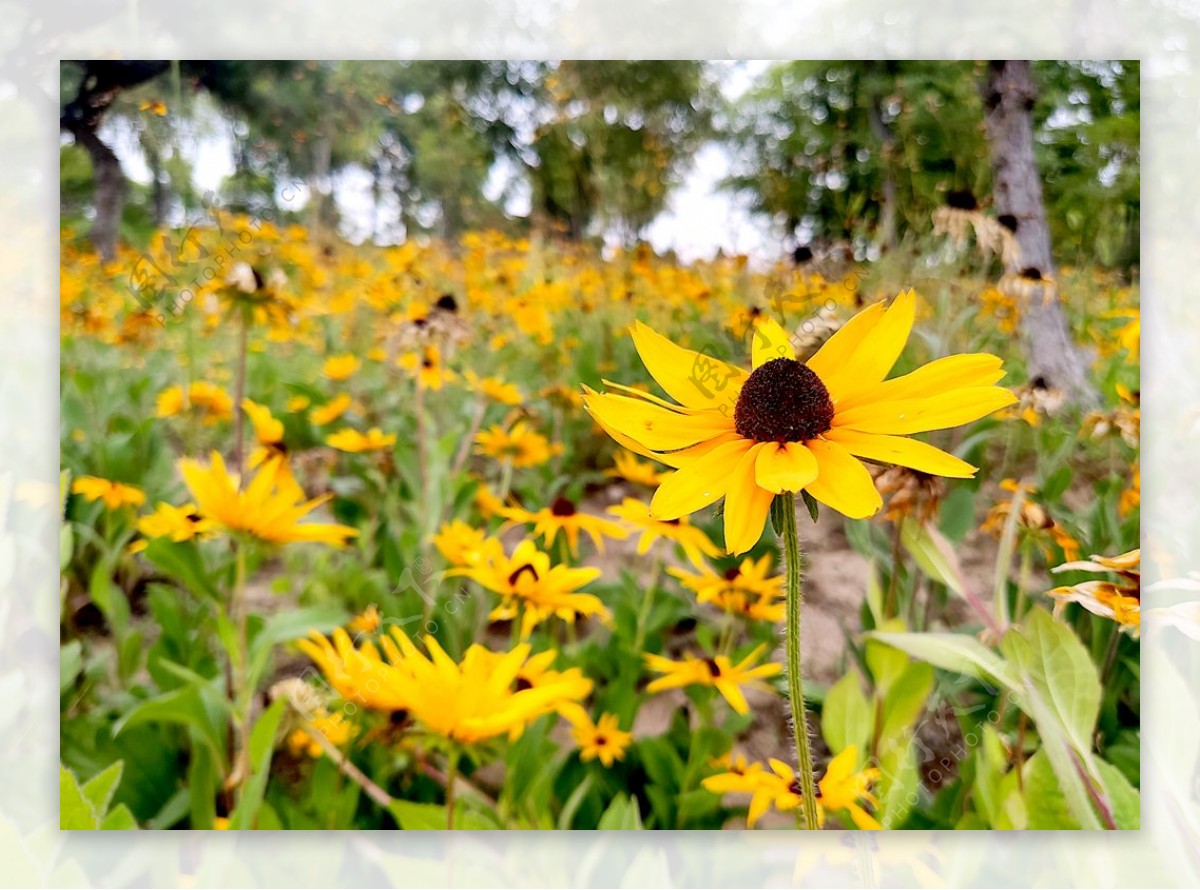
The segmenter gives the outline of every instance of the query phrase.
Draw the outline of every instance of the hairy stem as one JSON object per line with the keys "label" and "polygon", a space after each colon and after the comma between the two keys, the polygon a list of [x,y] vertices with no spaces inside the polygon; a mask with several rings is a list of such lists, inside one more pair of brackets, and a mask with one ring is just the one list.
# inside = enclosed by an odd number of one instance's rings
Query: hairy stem
{"label": "hairy stem", "polygon": [[804,702],[801,666],[801,638],[800,625],[802,601],[800,551],[795,512],[795,496],[791,492],[777,495],[783,499],[783,540],[787,564],[786,585],[786,609],[787,613],[786,642],[787,676],[803,802],[804,827],[809,830],[818,830],[817,799],[809,735]]}

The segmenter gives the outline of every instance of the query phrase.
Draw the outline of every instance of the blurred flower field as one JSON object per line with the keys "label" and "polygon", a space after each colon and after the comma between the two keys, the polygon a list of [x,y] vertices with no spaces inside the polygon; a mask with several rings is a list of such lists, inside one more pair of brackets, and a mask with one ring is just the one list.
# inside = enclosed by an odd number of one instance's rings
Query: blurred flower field
{"label": "blurred flower field", "polygon": [[[645,247],[602,254],[591,245],[477,232],[380,248],[312,238],[304,228],[227,216],[103,263],[70,228],[62,232],[62,626],[61,745],[64,827],[236,829],[746,828],[959,829],[1138,828],[1139,816],[1138,291],[1105,272],[1064,268],[1054,283],[1074,337],[1087,351],[1098,402],[1079,408],[1030,376],[1016,335],[1023,296],[963,250],[936,265],[899,253],[867,266],[788,262],[761,270],[734,256],[684,266]],[[786,647],[789,528],[804,552],[799,627],[812,771],[798,765]],[[788,428],[783,386],[810,393],[821,424]]]}

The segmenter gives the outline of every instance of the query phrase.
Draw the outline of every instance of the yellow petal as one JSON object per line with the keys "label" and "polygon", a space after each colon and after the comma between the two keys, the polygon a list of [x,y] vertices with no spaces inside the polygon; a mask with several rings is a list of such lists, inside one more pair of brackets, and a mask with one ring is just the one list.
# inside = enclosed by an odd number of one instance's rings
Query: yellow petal
{"label": "yellow petal", "polygon": [[977,470],[970,464],[929,444],[904,437],[865,433],[844,428],[833,428],[825,434],[826,439],[840,444],[857,457],[914,469],[926,473],[955,478],[971,478]]}
{"label": "yellow petal", "polygon": [[862,405],[836,414],[833,426],[849,428],[865,432],[903,435],[952,427],[971,422],[1017,401],[1016,396],[1003,388],[988,386],[957,389],[935,396]]}
{"label": "yellow petal", "polygon": [[774,494],[758,486],[755,480],[755,467],[758,456],[762,449],[775,446],[772,444],[758,444],[750,448],[737,463],[729,477],[724,509],[724,526],[726,551],[736,555],[751,549],[761,537]]}
{"label": "yellow petal", "polygon": [[818,478],[805,488],[814,498],[850,518],[866,518],[877,512],[883,503],[865,466],[841,446],[828,440],[817,439],[807,443],[817,460],[819,469]]}
{"label": "yellow petal", "polygon": [[614,428],[650,449],[666,451],[685,448],[733,429],[733,421],[716,411],[709,411],[702,414],[679,414],[638,399],[610,394],[585,395],[585,404],[590,413],[605,425]]}
{"label": "yellow petal", "polygon": [[838,369],[845,364],[865,336],[873,330],[885,312],[885,304],[881,301],[863,310],[853,317],[827,340],[822,346],[806,363],[822,380],[834,377]]}
{"label": "yellow petal", "polygon": [[717,446],[703,456],[689,462],[667,478],[658,488],[651,502],[650,510],[651,516],[657,519],[672,520],[706,507],[725,495],[730,479],[728,467],[737,463],[753,446],[749,440],[738,438]]}
{"label": "yellow petal", "polygon": [[837,407],[842,410],[873,402],[929,397],[955,389],[992,385],[1004,376],[1001,359],[988,353],[954,355],[935,360],[908,374],[861,389],[838,400]]}
{"label": "yellow petal", "polygon": [[738,685],[732,681],[718,680],[715,686],[737,714],[744,715],[749,712],[749,706],[744,694]]}
{"label": "yellow petal", "polygon": [[794,359],[795,355],[788,333],[772,318],[762,318],[753,327],[752,360],[752,368],[757,368],[769,361],[781,358]]}
{"label": "yellow petal", "polygon": [[773,493],[787,492],[798,492],[817,477],[818,468],[816,460],[812,453],[803,443],[789,442],[780,444],[768,443],[760,450],[755,467],[755,478],[758,486]]}
{"label": "yellow petal", "polygon": [[632,334],[635,346],[645,366],[666,393],[684,406],[695,408],[713,408],[725,405],[731,410],[746,374],[742,369],[729,365],[705,353],[698,353],[678,346],[640,322],[634,322]]}
{"label": "yellow petal", "polygon": [[898,296],[873,328],[865,334],[853,352],[828,374],[818,374],[834,399],[843,398],[857,391],[881,382],[898,359],[908,339],[915,315],[916,297],[914,291],[908,290]]}

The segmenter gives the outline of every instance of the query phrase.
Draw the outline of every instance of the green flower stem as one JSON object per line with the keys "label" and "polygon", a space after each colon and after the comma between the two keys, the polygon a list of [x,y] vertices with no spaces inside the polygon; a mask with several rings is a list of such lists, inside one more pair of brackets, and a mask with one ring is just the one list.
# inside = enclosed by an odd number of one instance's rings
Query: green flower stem
{"label": "green flower stem", "polygon": [[802,601],[801,578],[801,557],[796,519],[795,494],[784,493],[777,496],[783,499],[782,522],[783,528],[782,535],[787,562],[786,591],[787,624],[786,629],[786,669],[798,762],[798,768],[803,800],[804,827],[809,830],[818,830],[817,799],[809,735],[804,702],[801,666],[801,629],[800,624]]}

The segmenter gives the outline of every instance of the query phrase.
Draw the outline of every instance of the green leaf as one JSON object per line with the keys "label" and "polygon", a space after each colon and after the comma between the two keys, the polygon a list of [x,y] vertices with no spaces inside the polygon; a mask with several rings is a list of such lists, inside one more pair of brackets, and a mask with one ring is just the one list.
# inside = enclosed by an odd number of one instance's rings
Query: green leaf
{"label": "green leaf", "polygon": [[1117,767],[1107,761],[1097,758],[1095,763],[1112,807],[1113,820],[1119,829],[1132,830],[1140,829],[1140,794]]}
{"label": "green leaf", "polygon": [[1079,822],[1072,814],[1062,787],[1046,751],[1042,749],[1035,753],[1025,764],[1023,772],[1024,796],[1028,820],[1027,827],[1031,830],[1046,830],[1079,829]]}
{"label": "green leaf", "polygon": [[861,679],[857,670],[852,669],[828,690],[821,713],[821,724],[822,734],[831,751],[837,754],[852,745],[856,745],[860,754],[867,751],[873,731],[873,709],[861,687]]}
{"label": "green leaf", "polygon": [[99,828],[99,819],[93,805],[84,793],[73,773],[65,767],[60,765],[60,830],[95,830]]}
{"label": "green leaf", "polygon": [[1030,611],[1020,626],[1007,634],[1000,645],[1008,660],[1036,690],[1076,750],[1082,754],[1090,752],[1101,699],[1101,689],[1098,673],[1086,649],[1072,630],[1065,624],[1056,620],[1044,609],[1039,607]]}
{"label": "green leaf", "polygon": [[402,800],[393,800],[388,809],[403,830],[445,830],[447,826],[447,816],[445,806],[439,804],[419,803]]}
{"label": "green leaf", "polygon": [[137,830],[138,826],[135,818],[130,810],[122,803],[106,815],[100,825],[100,830]]}
{"label": "green leaf", "polygon": [[148,560],[170,578],[180,583],[193,594],[204,599],[215,600],[220,596],[210,577],[195,541],[175,542],[166,537],[150,539],[143,554]]}
{"label": "green leaf", "polygon": [[85,783],[82,788],[82,792],[92,805],[96,814],[104,815],[108,810],[111,799],[120,782],[123,770],[123,761],[117,761]]}
{"label": "green leaf", "polygon": [[934,685],[933,667],[926,663],[915,663],[909,665],[884,696],[883,704],[884,724],[879,734],[881,746],[902,740],[906,742],[911,736],[911,728],[923,712]]}
{"label": "green leaf", "polygon": [[602,815],[597,825],[597,830],[642,830],[642,823],[636,797],[631,795],[616,795]]}
{"label": "green leaf", "polygon": [[181,687],[145,701],[128,712],[114,724],[112,731],[114,738],[128,728],[148,723],[172,723],[193,728],[207,744],[219,762],[225,749],[222,734],[225,723],[220,714],[216,714],[208,707],[215,699],[207,703],[198,686],[194,684]]}
{"label": "green leaf", "polygon": [[944,585],[959,596],[966,598],[966,589],[962,570],[955,559],[948,543],[941,534],[926,524],[914,521],[907,521],[902,524],[901,539],[903,545],[926,575]]}
{"label": "green leaf", "polygon": [[288,705],[285,699],[279,698],[273,702],[255,723],[250,735],[248,750],[251,774],[243,786],[240,799],[230,818],[230,830],[247,830],[255,827],[256,818],[263,801],[274,751],[275,737]]}
{"label": "green leaf", "polygon": [[801,491],[802,497],[809,514],[814,523],[818,522],[819,512],[819,504],[813,496],[806,489]]}
{"label": "green leaf", "polygon": [[784,504],[785,498],[777,494],[771,501],[770,510],[770,515],[772,527],[777,536],[782,536],[784,527],[785,512],[786,508]]}
{"label": "green leaf", "polygon": [[77,639],[63,645],[60,650],[60,694],[64,693],[73,686],[83,669],[82,654],[82,645]]}
{"label": "green leaf", "polygon": [[941,632],[925,633],[872,633],[867,636],[895,647],[918,659],[950,672],[971,676],[986,682],[994,680],[1010,688],[1017,686],[1018,678],[1010,666],[999,656],[985,647],[973,637],[960,634]]}

